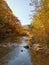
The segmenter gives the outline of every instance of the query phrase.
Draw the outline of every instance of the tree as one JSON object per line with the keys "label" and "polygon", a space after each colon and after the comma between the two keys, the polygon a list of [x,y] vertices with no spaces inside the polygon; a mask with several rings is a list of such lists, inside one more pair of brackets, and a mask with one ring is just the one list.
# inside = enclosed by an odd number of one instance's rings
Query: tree
{"label": "tree", "polygon": [[21,24],[19,19],[14,15],[12,11],[9,7],[5,0],[0,0],[0,34],[1,38],[4,34],[4,36],[9,36],[9,37],[13,35],[15,36],[19,35],[24,34],[23,30],[24,30],[23,26]]}
{"label": "tree", "polygon": [[[46,41],[49,39],[49,0],[38,0],[40,1],[36,0],[32,0],[35,2],[30,1],[33,3],[31,4],[36,3],[35,5],[35,9],[34,12],[35,10],[35,15],[34,15],[32,20],[32,24],[31,25],[35,28],[32,28],[33,32],[32,32],[36,40],[42,42],[43,40]],[[39,3],[41,4],[38,4]],[[37,6],[38,6],[38,7],[37,8]]]}

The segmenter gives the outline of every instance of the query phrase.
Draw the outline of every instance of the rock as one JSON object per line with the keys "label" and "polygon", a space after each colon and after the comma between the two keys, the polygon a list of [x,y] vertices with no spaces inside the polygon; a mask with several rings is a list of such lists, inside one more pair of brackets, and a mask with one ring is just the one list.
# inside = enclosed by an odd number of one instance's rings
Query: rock
{"label": "rock", "polygon": [[23,50],[20,51],[23,52]]}
{"label": "rock", "polygon": [[24,46],[24,48],[29,49],[29,46]]}
{"label": "rock", "polygon": [[37,51],[42,50],[43,50],[43,47],[39,44],[33,44],[33,50]]}

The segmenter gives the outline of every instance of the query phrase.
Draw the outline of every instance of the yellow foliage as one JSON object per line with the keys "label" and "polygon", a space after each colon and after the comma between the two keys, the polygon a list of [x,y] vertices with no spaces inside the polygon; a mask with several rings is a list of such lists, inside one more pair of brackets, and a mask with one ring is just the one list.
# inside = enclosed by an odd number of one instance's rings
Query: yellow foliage
{"label": "yellow foliage", "polygon": [[41,0],[40,5],[41,9],[39,9],[37,13],[34,15],[33,20],[31,25],[33,26],[32,31],[33,34],[35,39],[38,41],[44,41],[42,40],[46,41],[49,37],[49,0]]}

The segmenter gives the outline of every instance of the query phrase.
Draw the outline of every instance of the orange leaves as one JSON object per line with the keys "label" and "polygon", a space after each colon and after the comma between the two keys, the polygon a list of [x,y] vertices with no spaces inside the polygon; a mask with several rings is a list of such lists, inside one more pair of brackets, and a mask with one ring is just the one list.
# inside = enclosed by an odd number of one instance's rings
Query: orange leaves
{"label": "orange leaves", "polygon": [[23,34],[24,29],[23,28],[21,25],[20,21],[18,19],[13,13],[7,4],[4,0],[0,0],[0,32],[3,34],[1,35],[6,34],[4,35],[9,34],[7,35],[11,34],[10,35],[12,34],[16,35],[21,34]]}

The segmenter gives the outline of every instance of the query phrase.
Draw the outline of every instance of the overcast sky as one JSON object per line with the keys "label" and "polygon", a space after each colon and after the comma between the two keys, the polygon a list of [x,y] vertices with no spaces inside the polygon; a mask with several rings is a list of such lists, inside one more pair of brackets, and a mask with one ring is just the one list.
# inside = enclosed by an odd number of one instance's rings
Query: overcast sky
{"label": "overcast sky", "polygon": [[8,4],[12,10],[14,14],[18,17],[22,24],[23,25],[32,23],[31,22],[29,14],[32,12],[30,12],[31,8],[29,4],[30,2],[30,0],[6,0]]}

